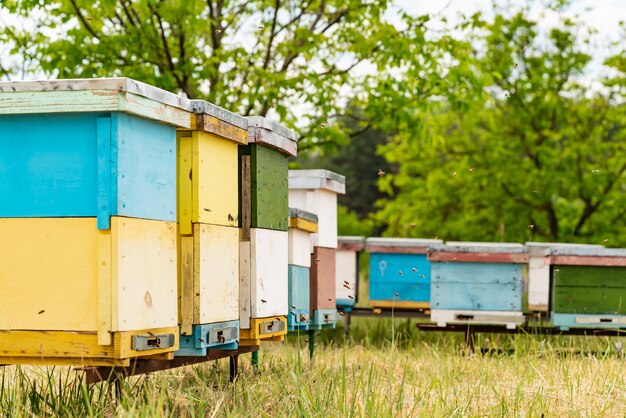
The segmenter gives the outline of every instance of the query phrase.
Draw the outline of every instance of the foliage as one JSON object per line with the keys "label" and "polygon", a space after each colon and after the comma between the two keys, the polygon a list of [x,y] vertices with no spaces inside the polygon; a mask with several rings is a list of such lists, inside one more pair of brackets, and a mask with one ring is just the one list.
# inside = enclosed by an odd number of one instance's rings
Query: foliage
{"label": "foliage", "polygon": [[[425,38],[427,16],[415,18],[400,12],[398,22],[392,24],[384,17],[391,7],[391,0],[362,1],[358,0],[187,0],[158,1],[154,0],[104,0],[96,2],[88,0],[4,0],[0,6],[1,11],[26,18],[34,28],[21,29],[20,25],[7,25],[0,33],[0,43],[12,46],[12,54],[18,58],[15,68],[0,68],[6,77],[21,73],[67,78],[80,77],[128,76],[194,98],[201,98],[244,115],[270,115],[293,127],[298,127],[304,138],[301,149],[345,143],[354,132],[343,129],[336,121],[340,118],[353,116],[345,104],[351,102],[370,109],[357,118],[356,133],[383,124],[381,107],[396,107],[395,98],[406,88],[414,84],[410,77],[428,67],[434,76],[436,46]],[[379,97],[386,97],[388,101],[378,102]]]}
{"label": "foliage", "polygon": [[604,80],[604,87],[589,86],[582,77],[592,57],[582,51],[590,44],[590,34],[584,34],[576,20],[563,18],[557,26],[546,33],[522,11],[507,18],[499,12],[490,23],[475,17],[474,23],[482,30],[466,33],[472,47],[470,55],[459,59],[474,75],[459,82],[459,98],[464,90],[473,92],[456,103],[450,100],[432,104],[418,135],[401,133],[384,150],[385,157],[400,168],[398,174],[383,178],[380,185],[390,193],[377,217],[388,224],[387,234],[492,241],[568,241],[626,245],[626,123],[623,54],[607,61],[614,66],[613,78]]}

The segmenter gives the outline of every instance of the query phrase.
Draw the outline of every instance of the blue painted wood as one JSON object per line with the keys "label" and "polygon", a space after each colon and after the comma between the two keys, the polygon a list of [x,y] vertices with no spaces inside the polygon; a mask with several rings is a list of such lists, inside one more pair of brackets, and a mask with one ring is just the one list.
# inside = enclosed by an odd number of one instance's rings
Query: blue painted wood
{"label": "blue painted wood", "polygon": [[[83,113],[77,114],[0,115],[0,217],[60,217],[99,216],[99,227],[106,227],[106,216],[116,215],[170,221],[176,221],[176,157],[175,152],[176,136],[174,127],[127,114],[107,113]],[[106,122],[103,118],[110,118],[110,139],[106,141]],[[107,164],[110,168],[108,186],[105,173]]]}
{"label": "blue painted wood", "polygon": [[318,310],[314,311],[312,316],[311,321],[309,328],[315,330],[326,329],[330,329],[335,328],[338,318],[338,314],[336,309],[327,309],[325,310]]}
{"label": "blue painted wood", "polygon": [[239,321],[228,321],[218,323],[198,325],[194,325],[192,331],[192,335],[180,335],[179,350],[175,352],[175,356],[191,356],[206,355],[206,349],[225,349],[223,350],[235,349],[238,347],[239,331]]}
{"label": "blue painted wood", "polygon": [[373,253],[370,256],[370,281],[369,300],[428,302],[430,298],[431,264],[425,254],[407,254]]}
{"label": "blue painted wood", "polygon": [[97,119],[97,180],[97,228],[103,230],[110,229],[110,221],[112,205],[111,198],[111,174],[112,168],[111,147],[112,119],[109,117],[102,117]]}
{"label": "blue painted wood", "polygon": [[[308,316],[310,316],[310,269],[307,267],[293,265],[289,265],[288,268],[288,284],[288,301],[290,314],[288,317],[288,325],[299,326],[306,324],[299,320],[301,314]],[[296,312],[296,316],[292,314]]]}
{"label": "blue painted wood", "polygon": [[[551,317],[553,325],[565,331],[571,328],[605,328],[609,329],[622,328],[626,328],[626,315],[604,315],[582,314],[562,314],[552,312]],[[581,323],[581,319],[582,321],[588,323]],[[590,321],[592,318],[594,321]]]}
{"label": "blue painted wood", "polygon": [[501,311],[521,311],[523,291],[522,265],[517,264],[494,263],[432,262],[431,309],[470,310]]}
{"label": "blue painted wood", "polygon": [[355,301],[350,299],[336,299],[336,303],[337,307],[339,307],[343,309],[353,307],[355,306]]}

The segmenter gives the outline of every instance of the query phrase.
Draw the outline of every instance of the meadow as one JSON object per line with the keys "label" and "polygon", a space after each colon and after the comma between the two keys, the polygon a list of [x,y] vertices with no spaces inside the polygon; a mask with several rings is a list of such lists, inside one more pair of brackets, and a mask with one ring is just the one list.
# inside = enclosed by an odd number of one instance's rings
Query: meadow
{"label": "meadow", "polygon": [[69,368],[22,367],[8,366],[0,370],[0,411],[7,416],[169,416],[173,417],[284,416],[347,417],[425,416],[513,416],[606,417],[623,416],[626,412],[626,382],[624,362],[617,338],[593,337],[550,337],[526,335],[478,335],[476,353],[466,353],[461,335],[417,332],[414,321],[374,318],[354,318],[350,338],[345,338],[341,327],[320,336],[313,363],[309,362],[307,336],[290,336],[286,344],[271,343],[262,347],[258,372],[252,369],[249,356],[240,357],[240,373],[235,383],[229,383],[228,364],[225,360],[128,379],[123,388],[122,398],[117,400],[107,384],[86,385],[78,373]]}

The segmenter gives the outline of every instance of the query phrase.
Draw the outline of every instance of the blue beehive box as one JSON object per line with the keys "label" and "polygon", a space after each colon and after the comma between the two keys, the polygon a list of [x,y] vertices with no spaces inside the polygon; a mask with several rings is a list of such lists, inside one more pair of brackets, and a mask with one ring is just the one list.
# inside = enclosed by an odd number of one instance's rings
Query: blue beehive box
{"label": "blue beehive box", "polygon": [[214,324],[196,325],[193,326],[191,335],[180,336],[179,350],[175,352],[176,356],[207,356],[207,349],[234,350],[238,348],[239,330],[239,321],[226,321]]}
{"label": "blue beehive box", "polygon": [[313,250],[312,234],[316,233],[318,229],[318,217],[313,213],[294,208],[289,208],[289,239],[288,272],[289,276],[288,295],[289,313],[287,323],[289,331],[304,331],[309,329],[311,325],[311,282],[310,278],[311,270],[311,254]]}
{"label": "blue beehive box", "polygon": [[450,242],[446,244],[431,248],[428,257],[432,264],[431,303],[431,319],[441,326],[451,323],[473,323],[500,324],[514,327],[525,320],[523,313],[527,302],[525,277],[527,273],[528,249],[521,244],[495,243]]}
{"label": "blue beehive box", "polygon": [[370,255],[370,278],[369,297],[371,306],[378,308],[413,309],[427,309],[430,305],[430,291],[431,267],[426,255],[429,247],[442,244],[442,240],[426,239],[388,238],[367,238],[365,248]]}
{"label": "blue beehive box", "polygon": [[98,228],[108,230],[110,215],[176,222],[176,127],[189,128],[191,119],[185,99],[151,86],[125,78],[114,79],[70,80],[7,83],[1,86],[0,125],[2,148],[0,155],[0,217],[98,217]]}

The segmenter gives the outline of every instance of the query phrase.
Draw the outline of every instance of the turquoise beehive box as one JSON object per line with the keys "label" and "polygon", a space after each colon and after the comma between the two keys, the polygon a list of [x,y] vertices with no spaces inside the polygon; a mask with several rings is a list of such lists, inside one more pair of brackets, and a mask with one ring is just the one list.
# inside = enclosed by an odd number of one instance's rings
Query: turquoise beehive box
{"label": "turquoise beehive box", "polygon": [[431,265],[431,319],[439,325],[444,326],[448,323],[477,323],[503,325],[512,328],[524,321],[524,312],[527,302],[526,277],[527,273],[528,251],[522,244],[501,243],[449,242],[444,245],[431,248],[428,255]]}
{"label": "turquoise beehive box", "polygon": [[157,88],[126,78],[1,83],[0,88],[0,138],[2,145],[0,162],[0,217],[88,217],[97,216],[99,229],[108,229],[110,216],[120,216],[176,222],[176,127],[189,128],[191,122],[187,100]]}

